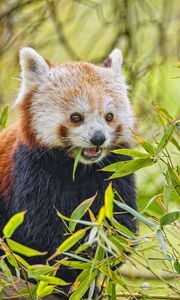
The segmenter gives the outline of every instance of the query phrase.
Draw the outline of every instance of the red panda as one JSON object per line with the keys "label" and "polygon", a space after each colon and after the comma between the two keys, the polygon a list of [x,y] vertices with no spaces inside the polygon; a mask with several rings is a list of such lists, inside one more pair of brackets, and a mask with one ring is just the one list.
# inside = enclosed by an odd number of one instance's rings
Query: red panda
{"label": "red panda", "polygon": [[[20,52],[20,63],[22,71],[22,78],[20,90],[14,105],[20,112],[19,122],[0,132],[0,225],[1,229],[10,217],[17,212],[27,210],[25,221],[21,227],[15,232],[13,238],[23,244],[41,251],[48,251],[48,256],[52,255],[63,240],[65,230],[61,221],[56,214],[56,208],[65,215],[70,216],[74,209],[84,200],[96,194],[96,198],[92,206],[93,213],[97,214],[103,203],[103,194],[109,182],[104,180],[109,177],[109,173],[99,171],[100,167],[119,161],[127,160],[128,156],[112,154],[112,150],[121,147],[130,147],[131,131],[133,127],[133,112],[127,94],[127,87],[124,81],[121,70],[122,59],[121,50],[115,49],[102,66],[98,66],[84,62],[63,63],[59,65],[51,64],[31,48],[22,48]],[[132,175],[113,180],[113,186],[125,202],[136,210],[136,198],[134,176]],[[136,232],[136,221],[127,213],[116,214],[116,220]],[[80,160],[77,168],[75,182],[72,178],[73,167],[75,155],[78,148],[82,149]],[[76,278],[72,271],[60,270],[60,276],[69,282]],[[29,260],[33,263],[44,263],[46,258],[38,257]],[[120,210],[116,206],[116,211]]]}

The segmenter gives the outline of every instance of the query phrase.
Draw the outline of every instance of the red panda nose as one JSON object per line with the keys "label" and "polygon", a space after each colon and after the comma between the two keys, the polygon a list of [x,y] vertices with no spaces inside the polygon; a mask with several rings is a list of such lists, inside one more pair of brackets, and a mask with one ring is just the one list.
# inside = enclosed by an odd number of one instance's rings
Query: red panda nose
{"label": "red panda nose", "polygon": [[92,144],[99,147],[100,146],[105,142],[106,138],[104,134],[100,131],[96,131],[94,135],[93,136],[90,141],[91,141]]}

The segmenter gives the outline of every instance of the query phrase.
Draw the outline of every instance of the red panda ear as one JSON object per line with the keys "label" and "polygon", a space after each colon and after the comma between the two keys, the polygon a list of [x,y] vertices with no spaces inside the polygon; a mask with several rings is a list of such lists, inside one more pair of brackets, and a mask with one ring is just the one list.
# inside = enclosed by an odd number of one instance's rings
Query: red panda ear
{"label": "red panda ear", "polygon": [[114,72],[118,75],[121,74],[121,66],[123,61],[122,57],[122,53],[120,49],[114,49],[107,58],[102,64],[103,67],[112,68]]}
{"label": "red panda ear", "polygon": [[49,66],[45,59],[40,55],[33,49],[29,47],[25,47],[20,50],[20,64],[22,72],[22,79],[20,91],[14,105],[18,104],[22,102],[25,94],[26,94],[36,87],[38,85],[43,83],[47,81],[50,67]]}

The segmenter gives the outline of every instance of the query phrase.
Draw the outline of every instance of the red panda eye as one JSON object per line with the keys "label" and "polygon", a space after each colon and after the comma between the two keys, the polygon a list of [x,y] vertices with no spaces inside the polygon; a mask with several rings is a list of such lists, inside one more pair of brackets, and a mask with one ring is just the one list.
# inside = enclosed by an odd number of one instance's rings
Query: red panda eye
{"label": "red panda eye", "polygon": [[79,113],[75,113],[71,114],[70,118],[71,122],[76,123],[81,123],[83,120],[83,118],[81,114]]}
{"label": "red panda eye", "polygon": [[108,122],[111,122],[112,121],[114,116],[113,117],[113,113],[109,113],[105,116],[105,120]]}

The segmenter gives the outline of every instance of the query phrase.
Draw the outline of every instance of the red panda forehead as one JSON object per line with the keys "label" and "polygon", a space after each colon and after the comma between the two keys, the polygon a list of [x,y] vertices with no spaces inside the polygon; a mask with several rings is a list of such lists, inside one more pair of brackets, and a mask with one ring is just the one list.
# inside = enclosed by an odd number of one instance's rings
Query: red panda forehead
{"label": "red panda forehead", "polygon": [[91,110],[93,109],[97,109],[97,105],[102,108],[108,102],[107,99],[111,99],[111,104],[113,99],[117,98],[117,94],[115,90],[114,85],[113,74],[104,68],[95,66],[91,64],[79,62],[80,63],[65,63],[59,66],[53,67],[49,78],[52,85],[51,91],[58,92],[61,105],[64,104],[65,108],[68,108],[68,104],[71,106],[80,106],[84,107],[89,105]]}
{"label": "red panda forehead", "polygon": [[54,66],[51,69],[49,79],[53,81],[54,80],[66,82],[67,84],[70,83],[74,85],[78,83],[83,83],[85,82],[91,85],[100,85],[104,86],[105,84],[110,83],[109,79],[113,79],[111,83],[113,83],[114,78],[112,70],[105,68],[93,65],[93,64],[82,62],[76,62],[72,63],[64,63],[60,65]]}

